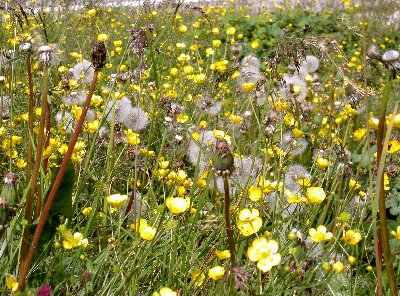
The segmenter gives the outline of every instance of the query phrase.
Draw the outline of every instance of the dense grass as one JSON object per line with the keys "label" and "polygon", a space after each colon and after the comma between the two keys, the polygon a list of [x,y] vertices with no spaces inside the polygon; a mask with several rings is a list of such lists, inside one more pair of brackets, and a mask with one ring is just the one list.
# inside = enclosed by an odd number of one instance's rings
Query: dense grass
{"label": "dense grass", "polygon": [[[385,51],[400,50],[398,24],[387,22],[396,10],[395,2],[365,6],[345,2],[339,7],[315,12],[310,9],[283,7],[252,14],[254,6],[207,6],[164,3],[133,8],[106,8],[100,5],[66,13],[35,12],[16,4],[1,12],[0,106],[3,114],[0,124],[0,177],[14,171],[19,177],[19,183],[2,185],[0,264],[0,291],[4,294],[48,295],[44,290],[51,286],[53,295],[177,295],[259,295],[353,295],[383,293],[393,295],[399,272],[399,190],[400,116],[397,112],[399,58],[386,62]],[[94,82],[91,50],[98,40],[108,48],[106,62]],[[90,108],[69,162],[65,156],[89,92]],[[39,242],[31,264],[24,266],[29,246],[35,239]],[[52,60],[48,66],[43,62],[42,45],[50,45]],[[64,159],[67,168],[63,178],[57,171]],[[53,204],[51,189],[61,180]],[[31,44],[31,51],[20,50],[25,41]],[[32,92],[29,83],[29,63],[32,67]],[[41,220],[45,225],[40,235],[36,229]],[[89,90],[90,82],[94,87],[93,97]],[[48,215],[42,215],[47,206],[50,210]],[[29,114],[33,121],[30,133]]]}

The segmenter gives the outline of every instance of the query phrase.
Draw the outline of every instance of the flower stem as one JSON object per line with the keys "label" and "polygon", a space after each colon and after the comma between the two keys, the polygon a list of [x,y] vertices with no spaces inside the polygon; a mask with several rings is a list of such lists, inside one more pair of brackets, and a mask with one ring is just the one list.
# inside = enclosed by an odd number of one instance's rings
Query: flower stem
{"label": "flower stem", "polygon": [[[44,133],[45,119],[47,98],[48,92],[48,79],[49,81],[48,72],[49,68],[45,67],[43,71],[43,86],[41,102],[41,112],[37,145],[36,153],[35,158],[35,163],[33,168],[32,177],[29,184],[29,189],[26,200],[25,211],[25,220],[27,221],[27,225],[24,227],[23,234],[22,242],[20,252],[21,262],[24,261],[27,254],[28,248],[29,227],[31,222],[33,206],[34,197],[36,186],[37,181],[39,174],[42,158],[43,143]],[[31,143],[31,141],[28,142]]]}
{"label": "flower stem", "polygon": [[233,230],[231,226],[230,213],[230,197],[229,188],[228,177],[224,175],[224,188],[225,198],[224,202],[225,220],[225,224],[228,241],[229,248],[230,252],[231,268],[233,269],[236,265],[235,255],[235,251],[233,235]]}
{"label": "flower stem", "polygon": [[25,259],[21,261],[20,272],[18,282],[19,288],[18,286],[19,291],[24,289],[26,277],[29,271],[35,251],[36,249],[48,215],[57,192],[60,185],[69,161],[71,157],[76,143],[78,139],[80,133],[89,108],[92,96],[93,95],[98,76],[98,72],[96,69],[85,104],[82,110],[82,113],[70,142],[68,148],[56,177],[52,188],[51,189],[46,202],[43,209],[30,246],[28,254]]}

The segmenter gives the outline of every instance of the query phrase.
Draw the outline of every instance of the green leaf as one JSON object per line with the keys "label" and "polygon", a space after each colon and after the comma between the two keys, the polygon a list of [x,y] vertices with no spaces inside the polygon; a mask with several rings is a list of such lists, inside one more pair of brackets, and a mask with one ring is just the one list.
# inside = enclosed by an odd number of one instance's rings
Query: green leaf
{"label": "green leaf", "polygon": [[[73,215],[72,200],[73,186],[75,178],[75,172],[74,167],[71,161],[69,161],[64,175],[58,189],[48,217],[58,215],[63,216],[70,219]],[[58,171],[53,172],[53,178],[51,186],[46,196],[46,201],[54,182]]]}

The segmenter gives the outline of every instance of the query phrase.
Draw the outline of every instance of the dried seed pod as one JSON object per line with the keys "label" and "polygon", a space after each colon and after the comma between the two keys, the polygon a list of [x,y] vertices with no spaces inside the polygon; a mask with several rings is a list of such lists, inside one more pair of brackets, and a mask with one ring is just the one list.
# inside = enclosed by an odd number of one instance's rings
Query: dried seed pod
{"label": "dried seed pod", "polygon": [[98,41],[94,47],[93,48],[91,53],[91,57],[92,63],[96,71],[97,71],[104,67],[106,62],[106,50],[105,43],[102,41]]}

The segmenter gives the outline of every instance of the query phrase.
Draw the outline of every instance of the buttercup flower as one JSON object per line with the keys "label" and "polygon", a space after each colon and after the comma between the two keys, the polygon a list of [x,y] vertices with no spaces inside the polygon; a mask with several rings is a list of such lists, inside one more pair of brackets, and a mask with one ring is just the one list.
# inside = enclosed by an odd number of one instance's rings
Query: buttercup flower
{"label": "buttercup flower", "polygon": [[330,240],[331,238],[332,240],[333,235],[331,232],[327,232],[327,230],[325,226],[321,225],[316,228],[315,230],[314,228],[309,229],[309,234],[312,241],[317,242],[325,242]]}
{"label": "buttercup flower", "polygon": [[205,278],[205,274],[198,268],[196,268],[192,271],[191,276],[191,280],[195,286],[201,286],[204,282]]}
{"label": "buttercup flower", "polygon": [[215,281],[222,279],[225,274],[225,268],[221,266],[216,266],[208,270],[208,276]]}
{"label": "buttercup flower", "polygon": [[361,233],[357,230],[347,230],[349,231],[344,231],[343,236],[343,240],[344,240],[346,244],[352,245],[356,245],[362,238]]}
{"label": "buttercup flower", "polygon": [[122,206],[125,203],[128,198],[128,196],[126,195],[117,194],[113,194],[106,197],[106,202],[111,206],[114,208],[118,208]]}
{"label": "buttercup flower", "polygon": [[248,236],[255,233],[259,231],[262,225],[262,220],[260,216],[259,218],[259,211],[256,209],[244,209],[240,211],[238,216],[239,220],[237,222],[237,226],[242,235],[247,236]]}
{"label": "buttercup flower", "polygon": [[190,205],[190,199],[188,198],[176,197],[168,197],[166,200],[166,205],[169,210],[174,214],[178,215],[188,210]]}
{"label": "buttercup flower", "polygon": [[271,270],[275,266],[279,264],[281,260],[281,256],[278,252],[278,243],[274,240],[268,240],[264,237],[260,237],[253,240],[252,244],[247,251],[248,256],[250,261],[257,262],[257,266],[261,271],[266,272]]}
{"label": "buttercup flower", "polygon": [[307,200],[306,201],[307,204],[318,204],[322,202],[325,199],[326,195],[324,190],[320,187],[308,187],[306,193]]}
{"label": "buttercup flower", "polygon": [[391,233],[394,237],[395,236],[396,239],[400,240],[400,224],[398,227],[397,225],[396,231],[392,230]]}

